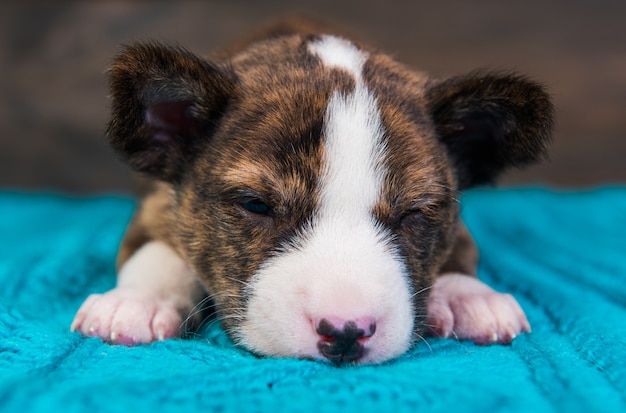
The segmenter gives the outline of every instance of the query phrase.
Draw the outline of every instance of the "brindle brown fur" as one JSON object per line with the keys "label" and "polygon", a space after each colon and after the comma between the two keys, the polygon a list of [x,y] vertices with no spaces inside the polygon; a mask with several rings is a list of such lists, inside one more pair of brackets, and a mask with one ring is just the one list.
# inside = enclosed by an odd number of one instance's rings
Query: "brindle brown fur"
{"label": "brindle brown fur", "polygon": [[[222,316],[233,315],[245,306],[244,284],[263,262],[289,244],[297,233],[305,233],[318,201],[317,182],[323,163],[323,118],[328,99],[333,91],[351,92],[355,85],[353,77],[339,70],[327,70],[306,46],[319,32],[310,26],[303,31],[295,31],[291,22],[269,30],[271,40],[252,41],[214,62],[205,61],[186,51],[150,43],[127,46],[115,60],[110,72],[113,103],[108,135],[110,143],[134,169],[156,179],[155,190],[144,199],[120,248],[119,266],[148,240],[162,240],[175,249],[197,272]],[[544,156],[551,129],[552,105],[540,86],[517,76],[478,73],[442,81],[427,80],[372,49],[362,76],[368,88],[376,95],[386,133],[388,180],[382,199],[373,212],[379,223],[394,234],[413,280],[413,291],[427,289],[442,270],[474,274],[478,254],[469,234],[458,218],[458,190],[492,181],[505,167],[525,165]],[[272,216],[258,216],[240,206],[248,199],[260,199],[272,207]],[[420,294],[415,306],[418,317],[425,316],[427,294]],[[235,321],[227,319],[223,322],[227,330]]]}

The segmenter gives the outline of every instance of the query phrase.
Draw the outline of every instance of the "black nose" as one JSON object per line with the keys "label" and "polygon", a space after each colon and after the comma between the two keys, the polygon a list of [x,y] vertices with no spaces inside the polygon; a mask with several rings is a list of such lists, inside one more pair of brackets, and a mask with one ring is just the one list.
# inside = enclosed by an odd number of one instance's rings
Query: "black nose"
{"label": "black nose", "polygon": [[[319,335],[320,339],[317,344],[318,349],[323,356],[337,364],[356,361],[365,355],[366,349],[359,339],[363,339],[371,336],[375,333],[376,326],[374,322],[364,328],[360,328],[355,321],[348,321],[344,323],[342,327],[338,328],[326,319],[322,319],[319,323],[316,331]],[[368,331],[364,331],[366,327]]]}

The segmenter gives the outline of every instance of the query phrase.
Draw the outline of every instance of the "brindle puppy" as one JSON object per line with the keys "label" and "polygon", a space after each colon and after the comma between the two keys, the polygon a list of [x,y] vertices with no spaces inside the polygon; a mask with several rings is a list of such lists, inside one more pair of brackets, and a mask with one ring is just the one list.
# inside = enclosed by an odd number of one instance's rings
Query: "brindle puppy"
{"label": "brindle puppy", "polygon": [[518,334],[531,329],[522,310],[510,295],[497,293],[474,277],[477,254],[470,236],[459,219],[458,191],[492,181],[507,167],[524,165],[543,158],[550,137],[553,107],[541,86],[517,75],[478,73],[438,81],[409,70],[386,55],[345,38],[314,29],[293,30],[287,24],[217,60],[205,60],[185,50],[143,42],[124,48],[111,66],[112,116],[108,131],[109,142],[133,169],[154,178],[156,189],[145,198],[127,232],[120,250],[118,287],[104,294],[90,296],[77,314],[71,328],[117,344],[145,343],[178,335],[183,321],[196,318],[195,306],[212,306],[229,336],[241,346],[261,355],[328,359],[334,362],[376,363],[401,355],[421,335],[455,336],[481,343],[508,343]]}

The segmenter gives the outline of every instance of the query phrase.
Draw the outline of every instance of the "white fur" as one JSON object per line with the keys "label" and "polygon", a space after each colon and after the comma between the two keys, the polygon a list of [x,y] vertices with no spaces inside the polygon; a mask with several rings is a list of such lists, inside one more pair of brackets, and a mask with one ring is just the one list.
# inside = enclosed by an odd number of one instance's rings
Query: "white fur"
{"label": "white fur", "polygon": [[515,299],[509,294],[502,294],[495,291],[474,277],[456,273],[444,273],[438,277],[431,291],[428,307],[428,312],[432,333],[437,336],[446,337],[454,336],[459,339],[468,339],[480,344],[501,343],[509,343],[518,335],[523,332],[530,332],[530,325],[523,311]]}
{"label": "white fur", "polygon": [[382,164],[385,148],[382,140],[383,130],[375,98],[361,84],[357,84],[355,91],[344,97],[336,91],[329,101],[325,119],[325,160],[324,183],[321,206],[325,209],[322,214],[342,213],[342,219],[359,220],[370,217],[373,208],[380,194],[385,177],[385,170]]}
{"label": "white fur", "polygon": [[140,248],[124,265],[120,271],[116,288],[104,294],[93,294],[83,303],[74,320],[70,329],[79,331],[86,335],[96,335],[108,341],[129,344],[146,343],[179,335],[179,329],[184,318],[198,301],[203,291],[196,278],[195,273],[178,254],[163,242],[152,241]]}
{"label": "white fur", "polygon": [[309,52],[318,57],[327,68],[339,68],[347,71],[354,76],[357,81],[360,81],[362,69],[369,56],[368,54],[360,50],[350,42],[344,39],[335,36],[325,35],[318,41],[309,44],[308,48]]}
{"label": "white fur", "polygon": [[146,292],[150,292],[161,297],[167,297],[177,303],[184,299],[186,302],[190,287],[195,288],[196,275],[183,258],[164,242],[158,241],[151,241],[142,246],[121,268],[118,275],[117,288],[133,288],[140,289]]}
{"label": "white fur", "polygon": [[[414,319],[406,270],[399,254],[390,243],[388,233],[378,226],[372,214],[385,180],[383,130],[376,99],[358,80],[355,90],[346,96],[335,91],[328,103],[325,116],[324,169],[320,181],[321,202],[311,224],[289,249],[266,263],[252,278],[249,289],[251,295],[245,321],[238,333],[241,344],[266,355],[283,356],[321,357],[317,347],[318,337],[313,320],[336,317],[347,321],[365,317],[376,318],[376,332],[368,341],[366,354],[359,362],[378,362],[402,354],[410,344]],[[359,80],[362,66],[368,57],[346,41],[332,37],[327,37],[310,47],[329,68],[346,68]]]}

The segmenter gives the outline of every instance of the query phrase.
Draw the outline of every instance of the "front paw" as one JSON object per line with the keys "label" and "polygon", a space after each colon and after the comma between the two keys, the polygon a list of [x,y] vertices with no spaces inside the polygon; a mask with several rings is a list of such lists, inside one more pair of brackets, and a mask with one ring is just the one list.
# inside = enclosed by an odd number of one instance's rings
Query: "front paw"
{"label": "front paw", "polygon": [[508,344],[518,335],[524,332],[530,332],[530,326],[523,311],[515,299],[509,294],[498,293],[477,279],[469,276],[458,274],[445,274],[437,278],[430,295],[428,307],[428,316],[430,333],[436,336],[445,337],[454,336],[459,339],[466,339],[471,340],[478,344],[490,344],[495,343]]}
{"label": "front paw", "polygon": [[99,337],[108,342],[129,345],[152,342],[178,336],[182,319],[179,312],[174,305],[156,297],[139,293],[133,290],[116,288],[104,294],[94,294],[88,297],[77,313],[71,325],[71,331],[78,331],[86,336],[94,336]]}

